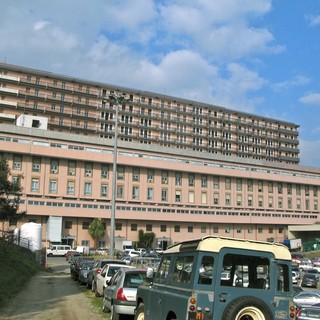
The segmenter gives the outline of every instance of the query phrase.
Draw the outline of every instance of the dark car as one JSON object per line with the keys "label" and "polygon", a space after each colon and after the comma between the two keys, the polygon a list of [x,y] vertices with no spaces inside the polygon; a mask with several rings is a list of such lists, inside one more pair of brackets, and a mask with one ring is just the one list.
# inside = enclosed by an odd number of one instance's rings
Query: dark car
{"label": "dark car", "polygon": [[108,263],[114,263],[126,265],[125,261],[123,261],[115,259],[98,259],[100,260],[96,260],[94,264],[92,269],[89,271],[86,285],[88,289],[89,288],[92,288],[92,291],[95,292],[95,283],[96,285],[97,274],[100,274],[103,267]]}
{"label": "dark car", "polygon": [[80,267],[79,272],[79,274],[78,279],[81,284],[86,284],[88,279],[88,274],[93,267],[93,266],[95,262],[94,260],[85,260]]}
{"label": "dark car", "polygon": [[306,307],[302,307],[297,310],[296,319],[297,320],[313,320],[320,319],[320,307],[318,306],[304,306]]}
{"label": "dark car", "polygon": [[308,287],[317,288],[317,286],[318,280],[316,275],[311,273],[305,273],[303,276],[301,284],[301,287]]}
{"label": "dark car", "polygon": [[111,312],[110,319],[118,319],[122,315],[134,315],[134,311],[136,306],[136,298],[137,288],[144,283],[146,276],[146,269],[128,268],[120,268],[117,272],[111,279],[111,280],[107,282],[107,286],[104,290],[103,305],[103,312]]}
{"label": "dark car", "polygon": [[80,256],[76,261],[73,270],[72,278],[75,280],[79,280],[79,273],[82,266],[85,261],[94,261],[94,259],[92,258]]}

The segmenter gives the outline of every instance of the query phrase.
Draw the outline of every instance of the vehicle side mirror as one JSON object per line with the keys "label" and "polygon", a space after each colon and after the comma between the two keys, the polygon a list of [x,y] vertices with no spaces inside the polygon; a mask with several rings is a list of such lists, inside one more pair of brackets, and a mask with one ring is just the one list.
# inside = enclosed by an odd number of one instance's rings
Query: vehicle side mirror
{"label": "vehicle side mirror", "polygon": [[153,268],[149,267],[148,267],[146,271],[146,276],[148,279],[152,279],[154,276],[154,272]]}

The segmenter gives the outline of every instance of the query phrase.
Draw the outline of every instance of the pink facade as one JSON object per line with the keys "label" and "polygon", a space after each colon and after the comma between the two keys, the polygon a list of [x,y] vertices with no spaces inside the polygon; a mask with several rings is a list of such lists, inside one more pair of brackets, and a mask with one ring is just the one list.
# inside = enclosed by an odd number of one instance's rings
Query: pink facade
{"label": "pink facade", "polygon": [[[178,241],[210,234],[258,240],[283,241],[288,235],[288,225],[310,225],[318,222],[319,210],[320,169],[299,166],[299,152],[298,125],[286,122],[229,110],[221,107],[142,91],[76,79],[21,67],[0,64],[0,155],[9,161],[13,179],[22,173],[23,199],[20,209],[28,212],[26,222],[31,221],[43,224],[43,244],[47,243],[50,217],[61,217],[61,241],[93,247],[94,243],[87,230],[93,218],[100,218],[105,225],[107,234],[99,241],[98,246],[108,246],[110,242],[110,223],[112,190],[115,111],[116,106],[119,112],[117,171],[116,226],[115,236],[134,241],[138,241],[138,231],[155,232],[157,240],[155,246],[165,246]],[[125,94],[130,100],[117,106],[107,98],[115,92]]]}

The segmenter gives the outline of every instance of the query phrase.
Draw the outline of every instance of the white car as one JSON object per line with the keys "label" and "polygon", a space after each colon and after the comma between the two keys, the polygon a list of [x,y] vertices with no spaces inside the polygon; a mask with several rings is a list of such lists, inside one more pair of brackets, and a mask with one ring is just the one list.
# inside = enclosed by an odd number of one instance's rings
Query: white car
{"label": "white car", "polygon": [[105,287],[106,287],[107,283],[117,271],[121,268],[134,268],[128,265],[111,263],[110,264],[106,264],[101,271],[101,273],[96,275],[95,296],[98,297],[103,295]]}
{"label": "white car", "polygon": [[125,255],[132,257],[136,257],[141,255],[140,252],[141,251],[137,251],[133,249],[128,249],[124,250]]}
{"label": "white car", "polygon": [[292,272],[292,282],[293,284],[297,284],[298,282],[299,276],[297,272],[293,271]]}

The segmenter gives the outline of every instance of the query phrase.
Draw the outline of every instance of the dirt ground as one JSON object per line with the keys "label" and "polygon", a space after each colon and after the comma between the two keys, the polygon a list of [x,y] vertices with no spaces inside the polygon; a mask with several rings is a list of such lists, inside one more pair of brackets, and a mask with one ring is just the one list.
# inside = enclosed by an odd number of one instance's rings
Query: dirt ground
{"label": "dirt ground", "polygon": [[79,288],[79,284],[71,279],[69,265],[66,263],[64,258],[49,258],[48,265],[53,269],[53,273],[41,272],[30,280],[26,286],[4,309],[0,311],[0,319],[3,320],[58,320],[62,319],[75,320],[84,320],[109,319],[95,313],[89,300],[83,291]]}

